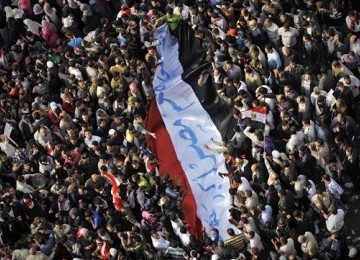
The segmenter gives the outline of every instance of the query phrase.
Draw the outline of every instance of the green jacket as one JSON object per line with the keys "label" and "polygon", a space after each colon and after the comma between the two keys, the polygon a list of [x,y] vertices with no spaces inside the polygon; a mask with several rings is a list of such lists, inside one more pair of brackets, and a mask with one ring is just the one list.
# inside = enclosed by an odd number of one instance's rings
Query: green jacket
{"label": "green jacket", "polygon": [[167,23],[172,31],[176,29],[181,18],[179,15],[174,14],[169,17],[166,15],[164,15],[158,18],[156,22],[157,24],[161,24],[165,22]]}

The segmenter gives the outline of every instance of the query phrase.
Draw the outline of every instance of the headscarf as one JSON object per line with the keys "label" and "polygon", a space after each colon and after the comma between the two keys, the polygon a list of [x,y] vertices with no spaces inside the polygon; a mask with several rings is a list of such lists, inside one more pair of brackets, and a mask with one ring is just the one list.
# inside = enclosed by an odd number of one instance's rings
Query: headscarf
{"label": "headscarf", "polygon": [[33,8],[33,11],[35,15],[39,15],[43,13],[44,10],[43,9],[41,5],[39,4],[35,4]]}
{"label": "headscarf", "polygon": [[90,6],[86,4],[82,4],[80,5],[80,9],[83,13],[83,16],[92,16],[92,11]]}
{"label": "headscarf", "polygon": [[56,13],[56,9],[49,4],[50,3],[45,3],[44,6],[44,11],[46,15],[50,18],[51,22],[53,22],[56,26],[60,26],[60,20]]}
{"label": "headscarf", "polygon": [[24,11],[20,9],[16,8],[14,8],[13,10],[12,8],[12,13],[15,19],[21,19],[24,15]]}
{"label": "headscarf", "polygon": [[39,23],[29,19],[26,19],[22,22],[27,26],[27,30],[31,32],[35,35],[36,35],[40,36],[39,27],[40,29],[42,25]]}
{"label": "headscarf", "polygon": [[58,32],[57,31],[57,30],[54,24],[47,22],[49,21],[43,20],[42,21],[41,25],[43,30],[48,31]]}
{"label": "headscarf", "polygon": [[12,12],[12,8],[10,6],[6,6],[5,8],[4,6],[4,10],[6,14],[6,20],[7,20],[12,17],[14,17],[13,13]]}
{"label": "headscarf", "polygon": [[67,1],[69,6],[69,7],[73,9],[77,9],[78,7],[75,0],[69,0]]}

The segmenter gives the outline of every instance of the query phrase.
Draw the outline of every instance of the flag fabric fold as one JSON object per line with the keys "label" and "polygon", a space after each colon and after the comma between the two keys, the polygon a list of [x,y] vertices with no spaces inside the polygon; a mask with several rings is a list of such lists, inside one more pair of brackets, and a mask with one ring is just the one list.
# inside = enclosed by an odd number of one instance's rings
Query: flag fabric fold
{"label": "flag fabric fold", "polygon": [[[233,130],[237,123],[233,116],[233,106],[230,101],[227,100],[218,95],[212,77],[212,64],[206,59],[207,55],[207,51],[195,35],[195,31],[184,21],[179,21],[178,30],[179,60],[183,69],[182,78],[192,89],[202,106],[209,115],[221,135],[231,139],[233,135]],[[200,87],[198,84],[198,79],[201,74],[202,76],[202,83]]]}
{"label": "flag fabric fold", "polygon": [[107,172],[103,172],[102,175],[104,176],[110,181],[111,185],[111,193],[113,198],[113,202],[114,206],[117,211],[121,211],[123,208],[123,204],[120,195],[120,191],[119,187],[120,183],[119,182],[112,174]]}
{"label": "flag fabric fold", "polygon": [[[193,87],[183,80],[182,75],[187,69],[182,66],[179,57],[179,40],[170,34],[168,26],[164,25],[156,29],[155,36],[160,43],[158,50],[163,59],[162,63],[158,65],[153,83],[156,96],[156,107],[153,103],[148,114],[147,126],[149,131],[155,130],[157,137],[155,141],[157,154],[160,164],[160,173],[165,169],[161,168],[163,164],[170,160],[175,162],[173,170],[170,166],[168,175],[176,182],[180,180],[187,188],[184,201],[189,211],[184,210],[186,220],[192,231],[199,235],[199,226],[193,226],[200,222],[207,228],[215,228],[219,230],[220,237],[225,237],[227,228],[231,226],[228,220],[230,216],[229,211],[230,206],[229,181],[218,176],[218,172],[226,172],[224,156],[205,149],[205,145],[209,143],[211,139],[221,140],[221,135],[211,116],[207,111],[194,91]],[[153,118],[156,113],[160,116],[165,128],[154,125]],[[168,140],[160,140],[165,136]],[[172,173],[174,170],[177,174]]]}

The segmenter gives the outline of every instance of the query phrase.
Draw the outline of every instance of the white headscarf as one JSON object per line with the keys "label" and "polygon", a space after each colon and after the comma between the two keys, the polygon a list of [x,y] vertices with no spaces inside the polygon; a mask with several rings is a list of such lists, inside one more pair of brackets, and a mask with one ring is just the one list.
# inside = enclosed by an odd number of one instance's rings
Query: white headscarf
{"label": "white headscarf", "polygon": [[23,17],[24,13],[24,11],[20,9],[16,8],[15,7],[12,11],[12,13],[15,19],[21,19]]}
{"label": "white headscarf", "polygon": [[92,15],[92,11],[90,6],[86,4],[82,4],[80,6],[80,10],[83,12],[83,16],[90,16]]}
{"label": "white headscarf", "polygon": [[79,8],[78,7],[75,0],[69,0],[67,1],[70,8],[71,7],[73,9]]}
{"label": "white headscarf", "polygon": [[41,36],[40,35],[39,28],[41,28],[41,24],[35,21],[28,19],[26,19],[23,21],[26,26],[27,26],[27,30],[31,32],[35,35]]}
{"label": "white headscarf", "polygon": [[50,3],[45,3],[44,6],[44,11],[46,15],[50,18],[51,22],[55,24],[57,27],[61,26],[61,22],[59,18],[56,13],[56,9],[49,4]]}
{"label": "white headscarf", "polygon": [[4,10],[6,14],[6,20],[7,20],[12,17],[14,17],[13,13],[12,12],[12,8],[10,6],[6,6],[5,8],[4,6]]}

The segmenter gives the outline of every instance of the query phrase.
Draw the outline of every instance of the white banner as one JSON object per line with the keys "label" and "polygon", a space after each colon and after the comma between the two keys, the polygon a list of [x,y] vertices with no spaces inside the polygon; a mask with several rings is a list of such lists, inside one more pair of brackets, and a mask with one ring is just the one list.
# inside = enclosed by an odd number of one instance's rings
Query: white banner
{"label": "white banner", "polygon": [[185,173],[196,201],[197,210],[197,214],[203,225],[207,228],[213,227],[218,229],[221,237],[226,238],[226,229],[232,226],[228,220],[230,217],[229,211],[230,207],[229,180],[218,176],[217,172],[227,172],[223,155],[214,153],[205,149],[205,145],[211,143],[211,137],[215,140],[221,140],[221,136],[209,115],[204,109],[190,86],[180,78],[184,70],[179,60],[178,43],[177,39],[170,34],[166,24],[157,29],[155,35],[160,43],[158,50],[164,61],[157,68],[154,81],[154,86],[158,108],[171,139],[178,159]]}

